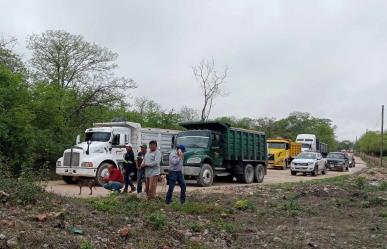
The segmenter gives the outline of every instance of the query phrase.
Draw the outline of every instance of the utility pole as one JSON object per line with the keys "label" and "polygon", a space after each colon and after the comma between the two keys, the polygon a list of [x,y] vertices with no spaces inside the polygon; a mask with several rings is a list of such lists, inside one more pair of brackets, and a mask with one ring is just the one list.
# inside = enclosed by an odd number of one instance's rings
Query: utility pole
{"label": "utility pole", "polygon": [[358,153],[358,137],[356,136],[354,148],[354,152],[357,153]]}
{"label": "utility pole", "polygon": [[384,127],[384,105],[382,105],[382,109],[381,124],[381,141],[380,158],[380,165],[382,168],[383,164],[383,141],[384,129],[383,125]]}

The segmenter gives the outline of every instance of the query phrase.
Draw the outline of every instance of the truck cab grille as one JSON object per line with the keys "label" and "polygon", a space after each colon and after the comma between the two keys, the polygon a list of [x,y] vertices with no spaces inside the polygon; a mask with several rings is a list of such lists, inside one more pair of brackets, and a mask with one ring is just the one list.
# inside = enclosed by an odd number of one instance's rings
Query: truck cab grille
{"label": "truck cab grille", "polygon": [[80,153],[78,152],[66,152],[65,151],[64,156],[63,166],[75,166],[79,167],[80,157]]}

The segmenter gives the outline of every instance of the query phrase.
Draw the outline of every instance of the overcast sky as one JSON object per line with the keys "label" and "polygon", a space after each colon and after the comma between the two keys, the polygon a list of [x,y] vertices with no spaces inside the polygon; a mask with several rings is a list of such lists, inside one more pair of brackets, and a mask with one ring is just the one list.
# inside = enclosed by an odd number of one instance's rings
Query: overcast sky
{"label": "overcast sky", "polygon": [[16,48],[27,61],[29,57],[25,42],[28,35],[52,29],[62,29],[74,34],[81,34],[87,40],[108,48],[119,54],[119,75],[133,78],[140,86],[132,92],[134,96],[145,96],[153,99],[164,107],[179,109],[183,104],[199,109],[202,101],[199,87],[192,74],[192,66],[198,64],[202,58],[213,58],[220,69],[227,65],[229,72],[225,89],[230,95],[217,99],[212,116],[261,117],[285,117],[292,111],[310,112],[314,116],[332,119],[337,128],[338,139],[354,139],[367,129],[378,129],[380,121],[380,107],[387,99],[387,1],[339,0],[309,1],[280,1],[270,0],[234,1],[200,1],[196,0],[156,1],[100,1],[92,0],[38,1],[0,0],[0,35],[17,37],[18,41]]}

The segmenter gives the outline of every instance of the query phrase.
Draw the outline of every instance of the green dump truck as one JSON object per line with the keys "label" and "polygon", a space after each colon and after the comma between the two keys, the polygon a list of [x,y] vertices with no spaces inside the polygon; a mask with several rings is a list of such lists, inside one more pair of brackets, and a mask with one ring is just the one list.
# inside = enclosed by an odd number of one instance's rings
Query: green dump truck
{"label": "green dump truck", "polygon": [[[236,178],[238,181],[246,183],[257,182],[262,182],[266,173],[267,165],[267,153],[266,138],[264,133],[244,129],[232,128],[227,124],[219,122],[192,122],[180,124],[187,130],[179,132],[174,139],[173,144],[178,145],[180,144],[185,145],[186,149],[184,156],[184,162],[183,173],[186,178],[194,178],[200,186],[211,186],[215,177],[227,177],[230,179]],[[168,173],[168,154],[164,154],[162,170],[163,173]]]}

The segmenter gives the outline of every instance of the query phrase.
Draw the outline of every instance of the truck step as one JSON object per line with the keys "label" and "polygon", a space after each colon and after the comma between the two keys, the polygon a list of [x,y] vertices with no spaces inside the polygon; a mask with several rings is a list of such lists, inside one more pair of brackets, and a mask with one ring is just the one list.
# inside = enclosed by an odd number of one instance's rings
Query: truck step
{"label": "truck step", "polygon": [[226,169],[227,168],[219,167],[215,167],[215,169],[214,167],[215,171],[225,171]]}
{"label": "truck step", "polygon": [[231,173],[227,172],[216,172],[215,175],[219,177],[222,177],[231,175]]}

